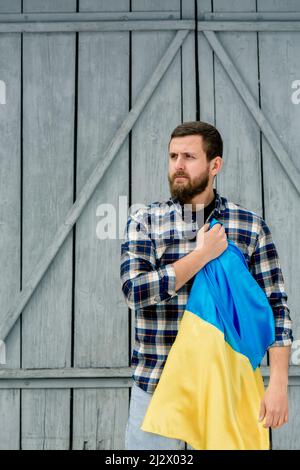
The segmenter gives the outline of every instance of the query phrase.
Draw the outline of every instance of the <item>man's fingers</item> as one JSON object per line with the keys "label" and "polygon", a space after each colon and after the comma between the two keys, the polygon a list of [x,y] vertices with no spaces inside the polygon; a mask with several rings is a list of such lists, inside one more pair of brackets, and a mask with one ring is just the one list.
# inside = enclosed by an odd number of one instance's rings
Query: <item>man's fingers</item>
{"label": "man's fingers", "polygon": [[266,428],[268,428],[272,426],[273,424],[274,415],[270,413],[267,413],[265,423],[263,426]]}

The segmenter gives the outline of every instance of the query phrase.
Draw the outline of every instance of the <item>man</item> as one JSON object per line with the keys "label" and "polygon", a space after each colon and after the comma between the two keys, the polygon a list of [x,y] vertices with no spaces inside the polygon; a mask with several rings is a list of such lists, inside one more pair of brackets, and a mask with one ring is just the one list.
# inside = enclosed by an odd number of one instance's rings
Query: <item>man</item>
{"label": "man", "polygon": [[[238,204],[229,201],[213,188],[214,179],[223,166],[223,141],[217,129],[208,123],[197,121],[180,124],[172,132],[169,144],[169,169],[168,178],[171,196],[167,201],[155,202],[129,215],[125,231],[125,239],[121,248],[121,269],[122,289],[128,306],[135,311],[135,345],[132,356],[133,382],[125,440],[125,449],[185,449],[185,442],[142,431],[140,427],[152,395],[158,382],[170,349],[175,340],[195,274],[211,260],[218,257],[227,247],[227,237],[237,244],[245,256],[249,270],[266,294],[274,314],[275,324],[275,341],[269,349],[270,369],[269,383],[257,414],[260,421],[265,418],[265,427],[278,428],[288,421],[288,369],[291,345],[293,340],[290,314],[278,254],[269,228],[263,218]],[[213,216],[224,224],[216,224],[209,230],[209,222]],[[186,223],[186,213],[193,217]],[[191,233],[193,227],[199,230]]]}

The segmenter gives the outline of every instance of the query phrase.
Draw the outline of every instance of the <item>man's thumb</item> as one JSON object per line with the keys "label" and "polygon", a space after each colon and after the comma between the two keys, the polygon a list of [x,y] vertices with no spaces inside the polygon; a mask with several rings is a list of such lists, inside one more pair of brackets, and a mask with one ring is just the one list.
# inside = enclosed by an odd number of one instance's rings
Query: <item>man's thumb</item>
{"label": "man's thumb", "polygon": [[265,404],[263,399],[261,402],[259,414],[259,419],[257,420],[262,421],[265,415],[266,409]]}

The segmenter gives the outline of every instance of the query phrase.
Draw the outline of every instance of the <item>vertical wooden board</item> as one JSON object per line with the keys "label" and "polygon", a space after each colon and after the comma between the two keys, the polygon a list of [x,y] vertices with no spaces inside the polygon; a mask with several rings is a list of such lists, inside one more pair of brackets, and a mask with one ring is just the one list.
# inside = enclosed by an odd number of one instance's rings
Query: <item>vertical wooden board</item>
{"label": "vertical wooden board", "polygon": [[[293,81],[300,78],[300,53],[299,46],[300,32],[261,32],[259,36],[259,47],[262,109],[295,165],[299,167],[298,149],[300,142],[299,130],[297,124],[300,117],[300,104],[293,104],[291,97],[293,90],[291,86]],[[299,196],[276,157],[268,142],[262,138],[265,211],[266,220],[270,227],[279,254],[293,325],[293,335],[295,340],[300,336],[300,323],[297,314],[300,297],[298,286],[300,277],[300,250],[298,241],[297,222],[299,215]],[[272,431],[274,449],[289,449],[291,444],[295,448],[300,445],[299,435],[293,432],[296,427],[300,425],[300,419],[297,413],[296,397],[299,388],[291,395],[290,408],[290,418],[289,422],[280,433],[276,429]],[[268,1],[269,11],[283,10],[277,3]],[[260,1],[258,5],[258,12],[265,8],[265,3]],[[300,3],[291,5],[295,11],[300,9]],[[289,436],[293,436],[291,443]]]}
{"label": "vertical wooden board", "polygon": [[119,450],[124,448],[124,431],[128,414],[128,390],[120,388],[105,388],[101,389],[76,389],[74,404],[76,411],[74,418],[73,450],[106,450],[110,449]]}
{"label": "vertical wooden board", "polygon": [[257,11],[260,12],[299,12],[299,0],[257,0]]}
{"label": "vertical wooden board", "polygon": [[[128,366],[129,360],[128,355],[128,309],[124,300],[120,285],[120,247],[118,218],[119,214],[119,196],[128,196],[129,173],[128,137],[115,157],[76,225],[75,320],[74,343],[74,367],[99,367]],[[129,112],[129,32],[80,33],[79,40],[77,163],[77,194],[82,188],[97,163],[102,159],[105,150]],[[120,433],[124,436],[127,414],[127,405],[120,413],[119,402],[128,404],[128,389],[119,389],[116,394],[113,389],[94,392],[87,390],[74,390],[74,448],[96,448],[103,445],[114,446],[119,442]],[[129,11],[129,0],[87,3],[91,11]],[[99,238],[100,224],[108,214],[100,208],[111,210],[112,222],[116,219],[116,233],[105,239]],[[91,406],[100,410],[98,414],[82,411],[84,406],[89,400],[93,402]],[[82,0],[79,7],[85,11],[90,11]],[[88,432],[89,429],[98,429],[94,436]],[[107,422],[110,418],[114,426],[108,427]]]}
{"label": "vertical wooden board", "polygon": [[[24,81],[23,96],[23,272],[23,284],[27,280],[35,266],[49,244],[73,202],[73,168],[75,61],[75,33],[30,33],[24,34],[23,47]],[[30,368],[41,367],[70,367],[71,353],[72,285],[72,236],[69,236],[42,280],[22,314],[22,367]],[[67,449],[69,440],[70,396],[69,390],[27,390],[22,396],[22,448],[58,448]],[[54,2],[41,2],[40,10],[53,12]],[[31,1],[27,0],[24,4],[24,11],[31,12]],[[67,0],[64,10],[74,11]],[[32,2],[33,10],[37,2]],[[44,430],[40,438],[39,431]]]}
{"label": "vertical wooden board", "polygon": [[69,430],[70,422],[69,415],[66,411],[70,393],[68,389],[63,390],[49,389],[35,389],[31,390],[22,390],[22,449],[29,450],[69,450]]}
{"label": "vertical wooden board", "polygon": [[23,9],[24,13],[33,13],[44,12],[42,13],[51,12],[72,12],[76,11],[76,4],[77,0],[23,0]]}
{"label": "vertical wooden board", "polygon": [[[199,84],[200,116],[200,120],[215,125],[215,106],[214,83],[214,54],[202,31],[198,33],[197,41],[198,45],[198,64]],[[211,4],[211,0],[197,0],[197,7],[198,21],[201,21],[203,13],[212,11]]]}
{"label": "vertical wooden board", "polygon": [[[190,31],[182,46],[181,51],[182,84],[182,122],[196,120],[196,73],[195,50],[195,31]],[[181,3],[181,18],[184,19],[194,20],[195,16],[195,0],[184,0],[186,1]]]}
{"label": "vertical wooden board", "polygon": [[[262,199],[260,153],[260,132],[259,128],[238,91],[225,71],[217,56],[215,54],[215,89],[216,111],[216,125],[222,136],[224,144],[224,162],[223,167],[218,177],[218,187],[221,193],[225,194],[227,198],[257,213],[262,216]],[[257,37],[255,32],[223,32],[216,33],[223,46],[231,58],[247,86],[255,98],[259,103],[257,44]],[[236,5],[234,1],[227,1],[225,6],[221,0],[214,0],[214,12],[223,11],[236,11]],[[244,0],[239,2],[239,11],[251,12],[255,10],[255,0]]]}
{"label": "vertical wooden board", "polygon": [[[0,133],[1,137],[0,156],[0,228],[1,232],[0,241],[0,264],[2,268],[0,272],[0,301],[1,307],[0,320],[10,307],[12,299],[19,293],[20,287],[20,97],[21,35],[17,34],[0,34],[0,79],[4,84],[4,99],[0,106]],[[20,415],[20,390],[1,389],[0,394],[0,450],[19,449]],[[6,364],[1,364],[0,368],[12,368],[20,366],[20,321],[18,320],[5,341],[6,353]],[[0,2],[0,13],[21,12],[20,0],[14,2],[8,0]]]}
{"label": "vertical wooden board", "polygon": [[22,3],[21,0],[1,0],[0,5],[0,13],[20,13],[21,11],[21,7]]}
{"label": "vertical wooden board", "polygon": [[[162,200],[169,197],[169,189],[167,177],[168,163],[168,144],[171,132],[181,121],[181,67],[179,50],[140,116],[132,131],[132,203],[148,204],[154,201]],[[132,105],[136,102],[137,97],[150,77],[175,35],[176,31],[134,31],[132,35]],[[132,1],[132,11],[145,11],[162,10],[180,10],[180,2],[176,0],[169,0],[164,2],[150,1],[139,1]]]}

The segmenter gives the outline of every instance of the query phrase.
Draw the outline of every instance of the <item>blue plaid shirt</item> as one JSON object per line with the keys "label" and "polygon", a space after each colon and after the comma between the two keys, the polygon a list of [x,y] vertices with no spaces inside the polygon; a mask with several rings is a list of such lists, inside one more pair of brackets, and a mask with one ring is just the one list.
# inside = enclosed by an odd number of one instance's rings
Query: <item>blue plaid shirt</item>
{"label": "blue plaid shirt", "polygon": [[237,244],[245,256],[249,270],[265,292],[273,311],[275,320],[275,341],[270,347],[292,345],[292,323],[288,306],[283,277],[277,251],[269,227],[261,216],[227,200],[214,189],[216,198],[215,207],[206,220],[195,226],[192,221],[182,216],[182,206],[174,197],[162,202],[154,202],[129,215],[124,234],[124,240],[121,246],[121,266],[120,271],[123,293],[128,306],[135,311],[135,343],[131,359],[132,377],[143,390],[153,393],[158,382],[170,349],[176,337],[181,319],[184,312],[190,290],[195,276],[175,292],[176,276],[172,263],[191,252],[196,247],[195,234],[197,229],[214,217],[223,223],[227,237]]}

